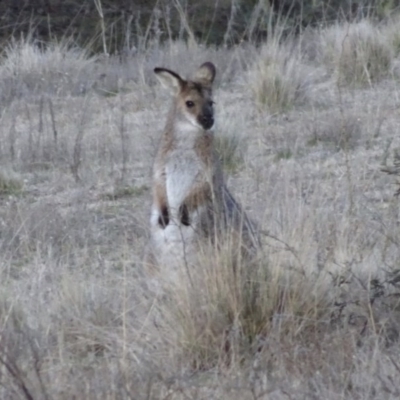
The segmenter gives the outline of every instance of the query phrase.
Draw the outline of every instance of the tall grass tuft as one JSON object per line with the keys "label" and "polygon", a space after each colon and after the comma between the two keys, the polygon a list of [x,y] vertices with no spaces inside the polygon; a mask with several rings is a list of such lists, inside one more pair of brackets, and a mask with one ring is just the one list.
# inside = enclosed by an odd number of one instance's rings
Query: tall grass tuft
{"label": "tall grass tuft", "polygon": [[374,25],[369,21],[363,20],[361,22],[344,26],[340,24],[330,27],[321,33],[320,38],[320,43],[324,61],[330,70],[335,73],[337,81],[340,85],[370,85],[386,77],[391,71],[393,55],[393,51],[386,37],[379,28]]}
{"label": "tall grass tuft", "polygon": [[95,69],[96,57],[90,56],[87,50],[75,47],[67,41],[59,43],[39,43],[28,39],[13,40],[5,47],[3,60],[0,66],[0,87],[2,92],[14,93],[14,95],[22,95],[47,92],[53,94],[80,94],[86,92],[93,83],[93,73]]}
{"label": "tall grass tuft", "polygon": [[16,195],[21,193],[23,188],[23,182],[10,174],[0,170],[0,198],[1,196],[12,195]]}
{"label": "tall grass tuft", "polygon": [[288,43],[279,43],[279,41],[274,39],[261,46],[260,54],[249,71],[249,83],[256,102],[260,108],[266,108],[273,113],[282,112],[292,108],[294,105],[299,104],[305,101],[307,97],[308,78],[302,61],[302,57],[300,51],[294,44]]}
{"label": "tall grass tuft", "polygon": [[397,15],[391,19],[382,29],[383,34],[386,38],[387,43],[389,43],[392,47],[394,54],[395,57],[398,57],[400,54],[400,15]]}
{"label": "tall grass tuft", "polygon": [[248,146],[248,137],[246,137],[246,125],[244,120],[231,113],[226,112],[226,111],[222,109],[217,111],[220,116],[218,119],[218,126],[215,131],[214,145],[217,153],[220,158],[224,170],[228,173],[235,173],[243,166],[245,154]]}
{"label": "tall grass tuft", "polygon": [[284,335],[306,335],[312,330],[320,329],[327,319],[328,301],[319,284],[319,277],[312,278],[295,270],[270,262],[267,257],[251,263],[247,260],[241,259],[232,247],[232,243],[224,243],[221,249],[201,258],[199,266],[190,270],[190,279],[183,279],[169,291],[169,301],[161,305],[161,313],[168,318],[168,326],[174,329],[166,336],[175,338],[174,348],[180,349],[182,359],[193,369],[200,370],[236,364],[256,350],[265,339],[277,329]]}

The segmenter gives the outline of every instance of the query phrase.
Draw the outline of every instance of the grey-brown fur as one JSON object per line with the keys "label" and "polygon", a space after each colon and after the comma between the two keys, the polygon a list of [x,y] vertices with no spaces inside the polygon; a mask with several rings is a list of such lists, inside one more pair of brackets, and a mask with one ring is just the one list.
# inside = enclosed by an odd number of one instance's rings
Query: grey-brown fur
{"label": "grey-brown fur", "polygon": [[192,80],[184,80],[176,72],[156,67],[155,72],[163,84],[174,90],[174,99],[160,143],[153,169],[153,200],[151,221],[151,237],[147,250],[146,263],[153,266],[168,265],[184,262],[191,262],[200,245],[207,242],[215,243],[228,237],[232,239],[232,249],[240,248],[243,255],[255,254],[258,244],[258,239],[252,223],[226,187],[220,161],[214,149],[214,135],[210,129],[214,122],[212,94],[212,85],[215,75],[215,66],[208,62],[200,66]]}

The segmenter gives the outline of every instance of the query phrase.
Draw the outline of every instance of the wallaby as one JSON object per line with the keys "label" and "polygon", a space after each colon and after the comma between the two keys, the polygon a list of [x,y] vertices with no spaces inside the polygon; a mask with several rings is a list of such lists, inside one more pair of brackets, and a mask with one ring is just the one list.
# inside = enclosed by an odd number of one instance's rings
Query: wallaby
{"label": "wallaby", "polygon": [[214,136],[211,130],[214,124],[214,115],[212,95],[212,86],[216,72],[215,66],[209,61],[199,67],[191,80],[185,80],[175,72],[164,68],[155,68],[154,71],[161,84],[173,93],[174,99],[162,137],[153,167],[153,201],[150,221],[151,225],[151,238],[146,251],[145,263],[152,265],[168,265],[179,262],[190,263],[201,241],[208,239],[213,243],[218,243],[218,239],[230,234],[235,238],[234,247],[247,254],[253,254],[258,246],[258,239],[251,222],[225,186],[221,163],[215,151],[213,142]]}

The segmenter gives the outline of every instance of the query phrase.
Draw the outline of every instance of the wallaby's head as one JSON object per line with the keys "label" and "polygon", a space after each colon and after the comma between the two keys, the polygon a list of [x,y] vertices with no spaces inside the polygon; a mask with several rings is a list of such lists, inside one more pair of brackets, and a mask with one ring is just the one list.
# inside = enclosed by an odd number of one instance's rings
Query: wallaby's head
{"label": "wallaby's head", "polygon": [[215,66],[210,62],[206,62],[199,67],[192,80],[185,80],[176,73],[170,70],[163,68],[155,68],[154,71],[163,86],[173,91],[176,98],[176,117],[183,122],[188,122],[196,127],[206,130],[210,129],[214,123],[214,117],[212,95],[212,86],[216,72]]}

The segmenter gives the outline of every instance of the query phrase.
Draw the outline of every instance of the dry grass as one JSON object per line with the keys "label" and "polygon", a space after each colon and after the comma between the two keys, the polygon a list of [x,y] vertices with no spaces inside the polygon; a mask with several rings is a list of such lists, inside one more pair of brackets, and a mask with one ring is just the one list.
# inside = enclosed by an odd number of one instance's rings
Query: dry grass
{"label": "dry grass", "polygon": [[165,326],[173,328],[173,332],[166,332],[167,337],[176,339],[172,347],[179,349],[177,353],[186,367],[195,371],[234,367],[262,349],[265,341],[279,329],[283,338],[296,332],[296,336],[303,339],[312,331],[328,327],[330,308],[329,299],[324,292],[329,287],[321,285],[321,276],[304,274],[295,267],[291,273],[283,266],[268,259],[268,254],[261,254],[259,261],[253,263],[250,268],[246,261],[232,255],[236,252],[231,243],[226,243],[222,250],[207,252],[201,258],[198,267],[190,270],[190,279],[184,271],[183,276],[172,289],[168,290],[169,312],[162,306],[160,312],[166,320]]}
{"label": "dry grass", "polygon": [[0,72],[1,101],[11,101],[14,97],[26,96],[34,92],[40,93],[42,96],[46,94],[58,95],[79,94],[87,92],[93,84],[94,80],[96,58],[89,56],[87,52],[68,43],[53,43],[46,45],[42,43],[36,43],[29,39],[13,40],[5,47]]}
{"label": "dry grass", "polygon": [[396,14],[383,28],[383,33],[389,42],[393,49],[394,53],[396,57],[400,55],[400,17]]}
{"label": "dry grass", "polygon": [[23,183],[16,177],[15,178],[15,174],[11,174],[11,177],[9,172],[6,172],[0,171],[0,196],[4,196],[17,195],[21,193],[23,187]]}
{"label": "dry grass", "polygon": [[[375,85],[354,85],[354,61],[345,64],[349,78],[337,85],[337,57],[325,64],[317,50],[314,58],[306,55],[303,47],[266,43],[256,58],[252,45],[221,50],[180,43],[151,44],[146,54],[139,53],[127,61],[93,59],[75,50],[50,46],[41,52],[33,43],[10,44],[0,65],[0,87],[23,88],[23,95],[4,96],[0,118],[0,257],[0,398],[175,399],[396,399],[400,396],[399,338],[400,332],[398,198],[394,197],[395,179],[381,171],[382,162],[390,170],[393,150],[400,148],[398,111],[400,94],[399,82],[387,70],[371,67],[357,70],[357,78]],[[145,275],[141,259],[148,232],[147,223],[150,205],[151,165],[168,106],[167,97],[152,84],[151,67],[163,65],[184,73],[209,58],[219,67],[218,87],[215,92],[218,146],[228,175],[228,186],[263,231],[261,251],[254,263],[236,259],[230,243],[218,251],[207,249],[195,267],[183,269],[177,281],[167,283]],[[394,32],[365,21],[348,27],[334,26],[335,38],[366,28],[377,34],[378,44]],[[57,84],[57,70],[70,72],[70,82]],[[393,41],[387,40],[393,64],[397,62]],[[322,42],[328,38],[328,30],[314,33]],[[366,36],[352,36],[356,49]],[[86,81],[90,75],[85,91],[71,89]],[[258,93],[266,101],[262,107],[256,107]],[[281,77],[284,90],[273,83]],[[63,66],[63,54],[72,58]]]}
{"label": "dry grass", "polygon": [[281,44],[278,38],[274,38],[263,45],[259,51],[259,55],[254,55],[255,61],[249,72],[249,84],[254,96],[257,105],[262,108],[267,108],[271,113],[286,111],[305,102],[307,98],[307,89],[309,85],[310,78],[307,70],[302,61],[302,56],[298,47],[289,41]]}
{"label": "dry grass", "polygon": [[392,71],[393,54],[396,44],[395,36],[387,33],[385,35],[380,28],[375,26],[366,19],[358,23],[332,26],[322,31],[320,35],[321,41],[320,45],[324,60],[328,67],[335,72],[339,85],[370,85],[380,80],[389,76]]}
{"label": "dry grass", "polygon": [[342,115],[339,113],[329,113],[325,119],[316,124],[311,124],[309,145],[313,146],[315,145],[322,144],[328,148],[332,148],[338,150],[342,150],[346,151],[350,149],[353,149],[358,145],[362,138],[362,125],[361,118],[350,114]]}
{"label": "dry grass", "polygon": [[230,174],[238,172],[244,165],[245,153],[246,155],[248,144],[248,138],[246,130],[246,124],[244,119],[238,119],[229,111],[222,109],[217,105],[220,114],[217,122],[215,138],[215,148],[222,162],[223,167],[226,173]]}

